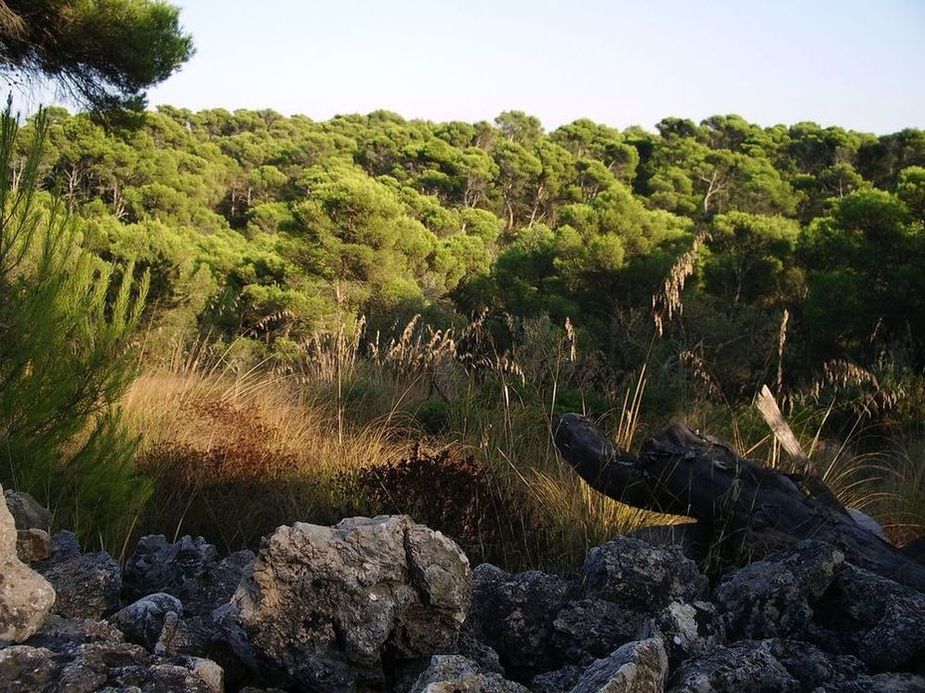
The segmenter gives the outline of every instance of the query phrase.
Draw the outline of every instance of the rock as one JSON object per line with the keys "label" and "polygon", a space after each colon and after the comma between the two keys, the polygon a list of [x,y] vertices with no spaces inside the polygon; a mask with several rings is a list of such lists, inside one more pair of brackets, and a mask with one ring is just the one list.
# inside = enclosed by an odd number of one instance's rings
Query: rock
{"label": "rock", "polygon": [[32,529],[17,530],[17,538],[16,551],[19,558],[22,562],[29,564],[45,560],[52,555],[52,551],[51,536],[45,531],[40,529],[30,528]]}
{"label": "rock", "polygon": [[29,493],[11,490],[7,490],[3,493],[9,511],[13,517],[17,530],[39,529],[45,531],[49,530],[52,517],[50,511],[39,503]]}
{"label": "rock", "polygon": [[854,656],[831,655],[806,642],[777,639],[762,641],[761,645],[783,665],[791,676],[799,682],[802,690],[813,691],[822,686],[838,683],[865,673],[865,665]]}
{"label": "rock", "polygon": [[436,655],[431,658],[429,666],[419,677],[411,689],[411,693],[529,693],[528,689],[521,685],[503,678],[499,673],[482,673],[477,663],[464,657],[456,655]]}
{"label": "rock", "polygon": [[338,691],[380,685],[384,679],[383,654],[398,660],[427,656],[453,646],[469,608],[470,574],[467,558],[451,540],[402,516],[348,519],[331,528],[300,523],[281,527],[265,538],[251,574],[240,583],[227,614],[256,652],[291,677],[297,686],[320,691]]}
{"label": "rock", "polygon": [[17,532],[13,518],[4,502],[0,502],[0,647],[24,641],[37,631],[55,603],[55,592],[50,583],[18,558],[17,553]]}
{"label": "rock", "polygon": [[216,548],[201,537],[185,536],[175,543],[169,543],[164,535],[149,535],[140,539],[134,552],[126,562],[123,573],[123,586],[125,598],[133,601],[147,595],[160,592],[172,595],[182,602],[187,613],[202,616],[210,615],[214,609],[229,601],[248,566],[254,561],[254,554],[250,550],[239,551],[222,558]]}
{"label": "rock", "polygon": [[885,673],[876,675],[860,677],[852,681],[825,686],[819,689],[819,693],[923,693],[925,689],[925,676],[908,673]]}
{"label": "rock", "polygon": [[530,682],[530,689],[535,693],[564,693],[572,690],[581,678],[586,668],[578,665],[570,664],[556,670],[536,675]]}
{"label": "rock", "polygon": [[212,662],[196,658],[182,658],[166,659],[152,656],[136,645],[115,641],[92,641],[87,643],[66,645],[62,642],[63,649],[57,650],[26,645],[12,647],[0,650],[0,690],[24,690],[48,693],[60,691],[77,692],[110,690],[175,691],[179,693],[220,693],[223,689],[222,671]]}
{"label": "rock", "polygon": [[805,631],[814,613],[810,602],[820,598],[832,582],[844,559],[843,554],[826,544],[812,541],[801,541],[793,546],[733,572],[714,590],[714,601],[720,606],[729,640],[781,637],[800,637]]}
{"label": "rock", "polygon": [[160,640],[169,614],[173,614],[173,622],[167,625],[176,628],[177,617],[183,613],[183,605],[176,597],[163,593],[156,593],[142,598],[125,607],[108,618],[109,622],[116,626],[126,637],[130,641],[143,646],[152,652]]}
{"label": "rock", "polygon": [[835,686],[863,674],[866,667],[857,658],[827,654],[809,643],[791,640],[769,639],[761,641],[742,641],[726,647],[720,646],[683,662],[672,677],[672,691],[725,692],[742,691],[815,691],[823,687]]}
{"label": "rock", "polygon": [[817,607],[815,639],[824,649],[855,655],[873,669],[879,671],[902,668],[910,664],[925,662],[925,594],[916,591],[852,565],[846,563]]}
{"label": "rock", "polygon": [[643,638],[654,637],[661,637],[665,645],[670,665],[674,667],[684,660],[707,651],[725,643],[725,627],[713,604],[709,602],[697,601],[691,603],[673,602],[646,623],[640,634]]}
{"label": "rock", "polygon": [[619,607],[611,602],[595,599],[581,599],[569,603],[560,609],[553,622],[552,642],[561,661],[578,664],[586,664],[600,658],[606,657],[620,646],[635,639],[646,618],[645,614]]}
{"label": "rock", "polygon": [[886,535],[881,525],[873,518],[869,515],[855,508],[846,508],[847,512],[857,525],[869,531],[882,539],[886,540]]}
{"label": "rock", "polygon": [[572,587],[571,583],[560,577],[532,571],[512,575],[490,564],[482,564],[473,571],[472,608],[470,618],[477,634],[496,651],[505,670],[516,672],[525,678],[534,673],[557,667],[553,641],[554,622]]}
{"label": "rock", "polygon": [[662,693],[668,672],[668,663],[667,656],[660,637],[626,643],[606,658],[598,660],[587,669],[572,690],[572,693]]}
{"label": "rock", "polygon": [[144,691],[167,691],[183,693],[221,693],[225,690],[223,670],[215,663],[206,659],[188,657],[167,661],[159,661],[132,666],[110,673],[110,685],[129,688],[136,687]]}
{"label": "rock", "polygon": [[0,648],[0,690],[7,691],[51,691],[58,669],[53,652],[47,649],[21,645]]}
{"label": "rock", "polygon": [[751,693],[795,693],[801,690],[799,682],[771,652],[759,642],[746,641],[727,646],[720,646],[683,662],[672,675],[669,688],[672,693],[740,693],[745,690]]}
{"label": "rock", "polygon": [[478,638],[470,622],[466,622],[460,632],[455,649],[456,653],[474,661],[478,664],[482,672],[504,673],[498,653],[491,647]]}
{"label": "rock", "polygon": [[59,562],[78,557],[81,553],[78,539],[74,533],[63,529],[52,536],[52,553],[49,562]]}
{"label": "rock", "polygon": [[124,642],[124,633],[105,621],[98,621],[86,619],[70,619],[51,613],[47,618],[38,632],[27,641],[28,645],[40,648],[46,648],[55,652],[72,649],[78,645],[94,642]]}
{"label": "rock", "polygon": [[37,568],[54,587],[57,595],[54,611],[60,615],[73,618],[99,619],[119,608],[122,583],[122,574],[119,564],[106,552],[95,552],[68,558],[59,559],[59,553],[55,551],[51,560],[45,563],[37,565]]}
{"label": "rock", "polygon": [[587,555],[583,570],[583,592],[586,597],[597,598],[612,602],[624,608],[636,611],[647,612],[659,611],[674,601],[694,601],[706,597],[708,589],[708,579],[700,573],[695,563],[684,556],[680,548],[676,546],[666,546],[656,547],[640,540],[619,537],[605,545],[594,548]]}

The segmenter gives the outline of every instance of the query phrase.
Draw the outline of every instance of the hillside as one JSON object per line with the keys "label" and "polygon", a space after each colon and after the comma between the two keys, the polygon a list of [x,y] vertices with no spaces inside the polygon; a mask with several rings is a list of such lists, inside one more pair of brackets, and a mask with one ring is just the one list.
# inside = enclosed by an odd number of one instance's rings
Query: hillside
{"label": "hillside", "polygon": [[[117,428],[138,434],[117,465],[137,492],[90,489],[91,499],[114,493],[136,511],[112,510],[87,522],[89,537],[105,525],[118,537],[137,526],[167,532],[174,523],[236,548],[311,507],[317,521],[333,522],[350,510],[427,512],[466,546],[518,563],[566,561],[628,520],[626,508],[588,495],[558,464],[545,431],[550,413],[578,409],[602,420],[628,448],[675,416],[733,439],[745,453],[786,465],[750,405],[761,385],[770,384],[808,449],[823,457],[831,483],[857,505],[904,498],[881,517],[903,539],[921,522],[923,487],[919,465],[925,358],[925,259],[925,133],[914,129],[880,137],[807,123],[762,128],[735,116],[716,116],[699,123],[666,117],[654,133],[638,128],[619,130],[582,119],[547,133],[537,119],[519,112],[502,113],[493,123],[408,121],[384,111],[318,121],[266,111],[189,111],[161,107],[139,130],[106,132],[86,117],[55,108],[21,130],[12,156],[13,179],[27,171],[29,143],[36,127],[47,130],[34,177],[42,192],[29,203],[48,210],[60,200],[79,247],[106,268],[110,293],[147,291],[125,333],[134,347],[127,359],[143,371],[125,397],[101,396],[97,403],[124,405]],[[230,492],[240,516],[198,506]],[[564,556],[549,556],[548,546],[565,541]],[[31,491],[46,483],[37,473]]]}

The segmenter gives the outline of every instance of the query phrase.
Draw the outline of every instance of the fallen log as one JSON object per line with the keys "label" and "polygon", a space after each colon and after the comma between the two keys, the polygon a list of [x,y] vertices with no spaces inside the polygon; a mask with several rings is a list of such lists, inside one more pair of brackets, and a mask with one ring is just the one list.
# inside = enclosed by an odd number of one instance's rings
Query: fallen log
{"label": "fallen log", "polygon": [[925,593],[925,565],[919,564],[876,535],[858,525],[840,506],[831,502],[831,491],[819,498],[816,478],[808,489],[801,487],[801,476],[777,472],[745,460],[719,440],[698,434],[680,423],[673,423],[645,444],[637,457],[621,450],[589,420],[579,414],[566,414],[553,417],[554,442],[561,456],[592,488],[611,498],[631,506],[662,513],[689,516],[708,527],[716,540],[737,546],[738,551],[745,554],[752,548],[784,545],[807,538],[827,542],[842,551],[849,562]]}

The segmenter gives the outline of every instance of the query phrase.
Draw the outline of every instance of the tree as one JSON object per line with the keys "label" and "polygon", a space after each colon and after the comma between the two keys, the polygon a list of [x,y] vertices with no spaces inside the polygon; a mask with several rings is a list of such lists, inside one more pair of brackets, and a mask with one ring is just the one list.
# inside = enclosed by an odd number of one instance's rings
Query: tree
{"label": "tree", "polygon": [[0,0],[0,72],[9,78],[21,75],[31,78],[42,76],[56,81],[81,103],[99,112],[143,109],[145,90],[167,78],[192,56],[192,38],[179,27],[178,9],[160,0]]}

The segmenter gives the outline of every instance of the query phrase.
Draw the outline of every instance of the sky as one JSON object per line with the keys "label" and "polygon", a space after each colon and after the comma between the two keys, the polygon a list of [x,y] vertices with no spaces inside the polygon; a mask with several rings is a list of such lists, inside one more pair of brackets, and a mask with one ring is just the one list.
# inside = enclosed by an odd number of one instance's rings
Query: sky
{"label": "sky", "polygon": [[622,128],[638,124],[651,129],[662,117],[675,116],[701,120],[709,115],[735,113],[763,125],[809,121],[881,134],[909,127],[925,128],[925,0],[802,0],[729,1],[517,0],[326,0],[173,0],[181,9],[181,23],[193,36],[198,51],[179,73],[149,92],[149,103],[191,108],[272,109],[287,115],[303,114],[320,121],[337,114],[389,109],[411,119],[489,121],[504,110],[521,110],[539,117],[548,130],[581,117]]}

